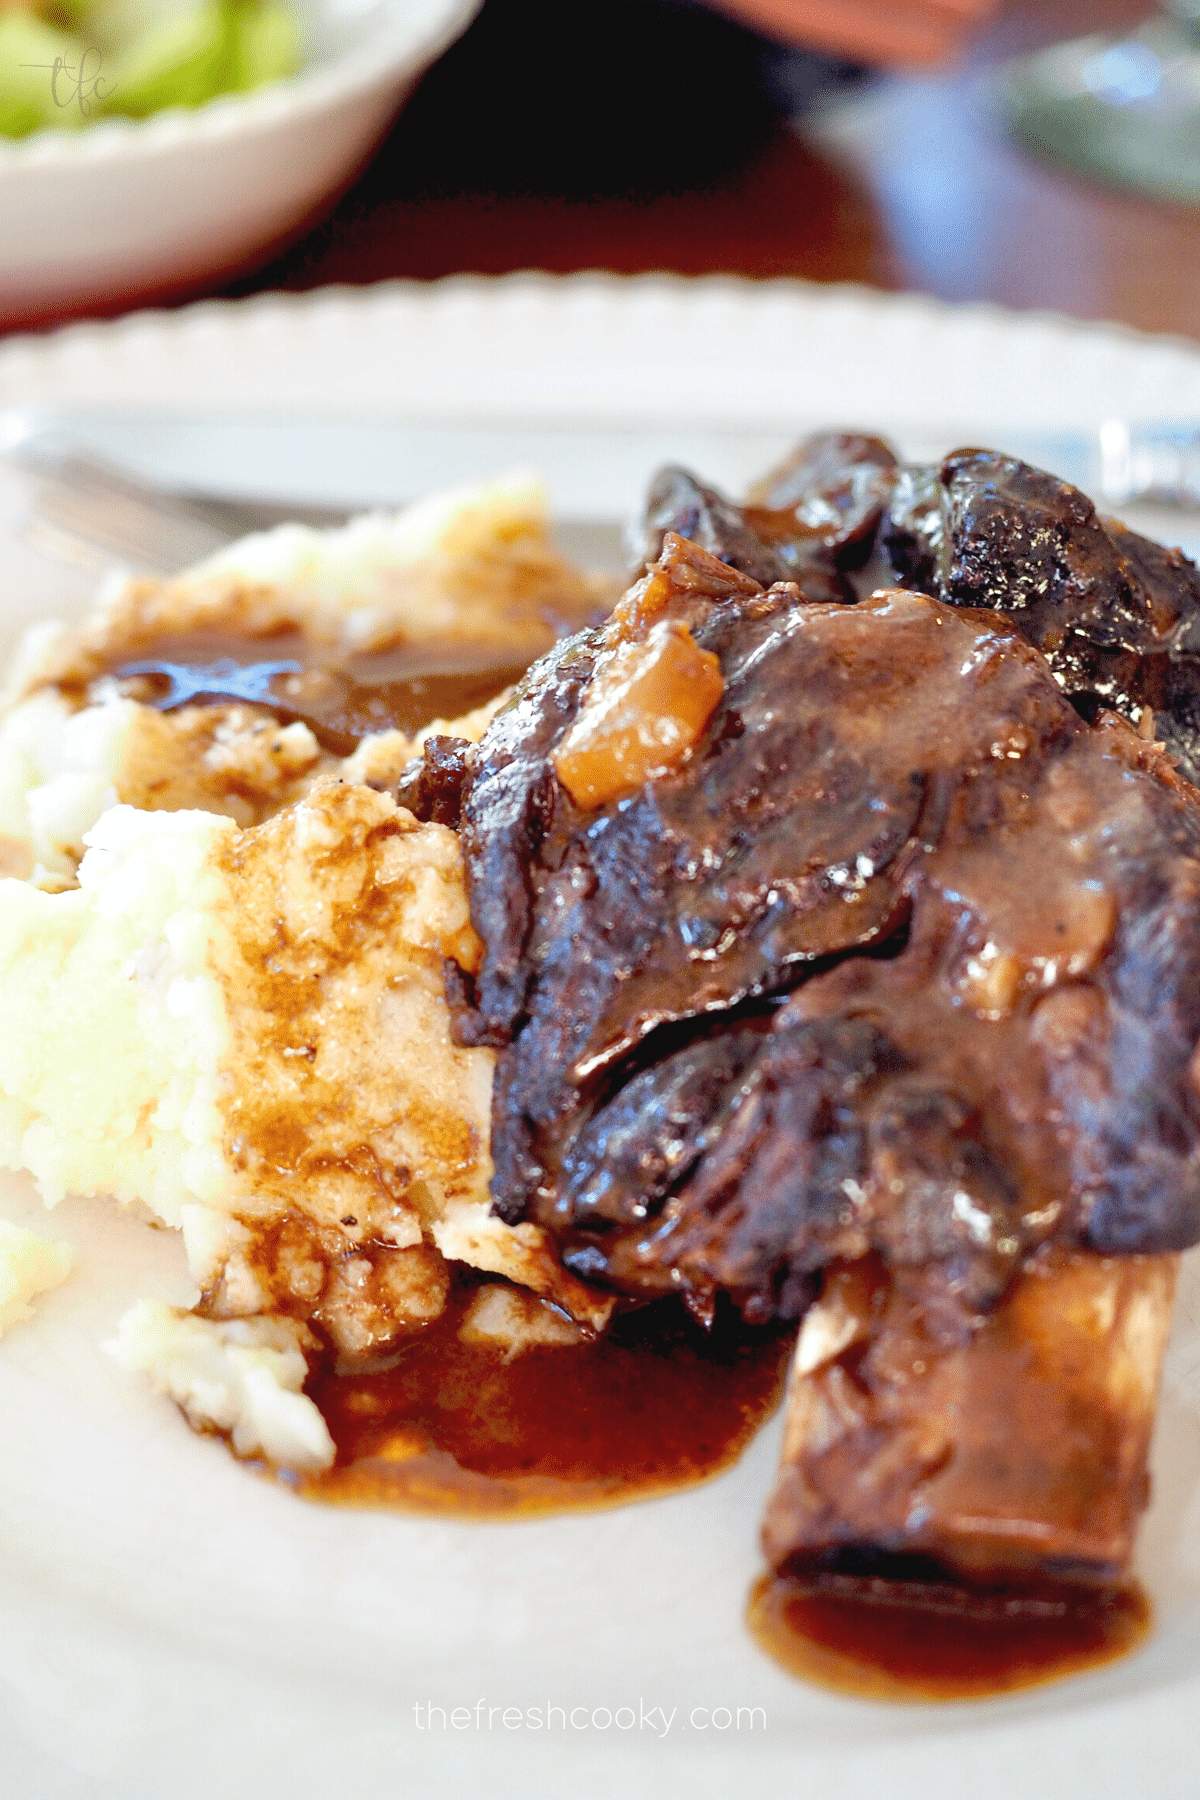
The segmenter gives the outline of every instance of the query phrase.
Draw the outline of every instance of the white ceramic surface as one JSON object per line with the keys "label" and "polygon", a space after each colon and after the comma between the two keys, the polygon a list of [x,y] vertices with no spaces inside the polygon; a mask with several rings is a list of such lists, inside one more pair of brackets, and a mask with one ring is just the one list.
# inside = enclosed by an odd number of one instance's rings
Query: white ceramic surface
{"label": "white ceramic surface", "polygon": [[471,20],[480,0],[296,0],[306,51],[306,67],[296,78],[244,95],[224,95],[197,109],[171,109],[141,121],[116,118],[78,130],[46,131],[17,142],[0,137],[0,322],[57,306],[112,305],[123,298],[213,277],[282,238],[354,173],[426,69]]}
{"label": "white ceramic surface", "polygon": [[[1099,1800],[1193,1800],[1200,1693],[1200,1263],[1188,1259],[1155,1449],[1155,1500],[1141,1536],[1138,1568],[1157,1601],[1157,1629],[1143,1652],[1107,1670],[1007,1700],[951,1707],[886,1707],[842,1700],[792,1682],[759,1655],[740,1624],[777,1434],[764,1432],[734,1472],[693,1493],[605,1514],[488,1527],[310,1507],[250,1475],[96,1353],[124,1304],[141,1294],[188,1295],[178,1244],[97,1202],[65,1202],[49,1226],[80,1249],[79,1273],[0,1343],[0,1793],[55,1800],[153,1794],[167,1800],[382,1800],[401,1795],[628,1797],[812,1794],[839,1800]],[[0,402],[134,408],[126,443],[153,427],[153,461],[170,472],[172,411],[290,408],[408,421],[412,446],[461,444],[473,419],[487,455],[542,454],[562,495],[603,494],[605,508],[632,504],[648,452],[667,448],[732,481],[788,431],[816,422],[881,424],[915,444],[1086,424],[1108,415],[1200,414],[1200,351],[1101,328],[804,286],[578,280],[457,283],[194,309],[0,347]],[[0,1187],[0,1213],[36,1225],[41,1210],[20,1179]],[[33,606],[34,569],[8,567],[6,607]],[[214,481],[236,461],[237,431],[208,440]],[[466,1728],[428,1726],[427,1703],[470,1710]],[[37,605],[72,593],[68,573],[44,568]],[[175,467],[203,477],[195,438],[175,445]],[[561,1705],[565,1723],[533,1727],[527,1709]],[[357,469],[340,469],[350,487],[369,478],[370,436]],[[278,491],[281,478],[260,468],[259,491]],[[628,1707],[635,1723],[603,1722]]]}

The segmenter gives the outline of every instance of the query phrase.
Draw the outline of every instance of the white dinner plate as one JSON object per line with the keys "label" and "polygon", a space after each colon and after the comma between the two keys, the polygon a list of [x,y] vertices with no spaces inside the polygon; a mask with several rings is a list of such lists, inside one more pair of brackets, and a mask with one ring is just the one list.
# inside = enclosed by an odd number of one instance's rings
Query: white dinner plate
{"label": "white dinner plate", "polygon": [[[98,1353],[122,1309],[140,1295],[190,1299],[179,1242],[98,1201],[67,1201],[48,1224],[79,1251],[77,1273],[0,1343],[0,1792],[40,1800],[152,1795],[174,1800],[370,1800],[411,1795],[724,1796],[736,1793],[906,1800],[1195,1796],[1200,1682],[1200,1283],[1196,1258],[1186,1264],[1154,1454],[1154,1501],[1141,1533],[1137,1568],[1157,1607],[1151,1640],[1121,1664],[1012,1698],[949,1706],[864,1704],[800,1685],[760,1654],[741,1623],[778,1436],[768,1428],[732,1472],[690,1493],[605,1513],[482,1525],[311,1506],[249,1472]],[[890,430],[911,450],[1085,429],[1110,418],[1200,417],[1200,351],[1120,330],[833,287],[577,277],[448,282],[207,305],[0,345],[0,403],[89,411],[112,451],[188,485],[306,499],[375,500],[514,460],[543,462],[563,511],[606,519],[634,504],[641,479],[666,454],[737,484],[810,425],[846,423]],[[325,467],[262,466],[235,419],[305,413],[368,422]],[[4,625],[81,601],[82,575],[0,544]],[[19,1178],[0,1187],[0,1213],[47,1229],[40,1205]]]}

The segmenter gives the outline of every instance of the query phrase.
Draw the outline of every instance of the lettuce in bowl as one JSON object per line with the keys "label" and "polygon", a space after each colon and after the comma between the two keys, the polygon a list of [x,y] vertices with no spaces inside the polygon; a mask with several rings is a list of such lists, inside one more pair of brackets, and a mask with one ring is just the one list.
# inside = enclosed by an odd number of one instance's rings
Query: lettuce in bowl
{"label": "lettuce in bowl", "polygon": [[0,134],[18,138],[44,128],[73,129],[108,115],[142,118],[171,107],[196,107],[224,92],[245,92],[296,73],[301,63],[299,31],[291,7],[278,0],[45,0],[0,0]]}

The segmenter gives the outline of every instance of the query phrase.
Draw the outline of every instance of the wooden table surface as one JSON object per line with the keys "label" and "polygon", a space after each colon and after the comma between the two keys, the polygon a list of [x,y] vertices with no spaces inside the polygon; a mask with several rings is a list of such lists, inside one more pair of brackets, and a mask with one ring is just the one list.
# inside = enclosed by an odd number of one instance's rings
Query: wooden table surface
{"label": "wooden table surface", "polygon": [[[665,118],[668,137],[686,116],[694,133],[682,153],[686,171],[636,165],[633,184],[597,194],[595,168],[579,170],[553,150],[572,129],[568,112],[551,113],[544,142],[522,161],[497,149],[508,140],[503,103],[480,114],[479,69],[496,50],[486,44],[425,85],[372,164],[324,221],[264,268],[222,290],[231,294],[347,282],[521,269],[710,272],[868,282],[888,289],[915,289],[952,300],[991,300],[1019,307],[1042,307],[1200,338],[1200,209],[1145,200],[1037,162],[1007,138],[990,96],[992,74],[1004,59],[1028,48],[1093,29],[1125,29],[1146,15],[1149,0],[1010,0],[955,66],[929,75],[887,77],[850,89],[823,118],[760,127],[737,94],[706,77],[705,90],[673,113],[654,96],[670,91],[672,70],[645,71],[617,117],[612,144],[640,141],[647,116]],[[489,72],[519,120],[530,108],[530,83],[502,65]],[[723,137],[706,131],[707,118],[733,118]]]}

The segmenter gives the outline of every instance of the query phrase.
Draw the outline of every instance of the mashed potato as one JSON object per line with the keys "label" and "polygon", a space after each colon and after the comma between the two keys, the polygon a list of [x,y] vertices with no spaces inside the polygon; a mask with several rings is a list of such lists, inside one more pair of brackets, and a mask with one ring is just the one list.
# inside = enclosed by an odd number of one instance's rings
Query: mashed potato
{"label": "mashed potato", "polygon": [[[114,807],[93,830],[76,889],[54,895],[16,881],[0,884],[0,979],[7,1023],[0,1049],[0,1160],[30,1172],[50,1205],[70,1191],[142,1201],[167,1225],[184,1225],[200,1286],[217,1287],[225,1310],[253,1314],[285,1300],[322,1319],[342,1349],[439,1310],[444,1284],[438,1259],[423,1247],[421,1216],[437,1217],[449,1197],[484,1202],[491,1056],[453,1047],[441,978],[442,958],[475,954],[455,836],[443,827],[419,825],[389,798],[364,787],[330,783],[264,825],[243,833],[230,821],[201,813],[152,814]],[[343,1316],[345,1284],[352,1284],[357,1332]]]}
{"label": "mashed potato", "polygon": [[[320,1339],[348,1360],[368,1358],[443,1310],[451,1260],[471,1263],[545,1296],[589,1329],[602,1325],[611,1304],[564,1271],[539,1227],[506,1225],[489,1214],[491,1051],[454,1045],[442,973],[447,958],[472,972],[478,960],[456,833],[408,814],[388,793],[426,733],[377,732],[341,760],[325,753],[305,724],[280,725],[255,706],[194,704],[166,713],[107,689],[98,674],[118,652],[161,636],[217,627],[239,635],[287,629],[309,641],[361,648],[419,638],[498,644],[510,659],[533,656],[552,636],[548,617],[595,602],[599,587],[561,561],[547,543],[544,501],[530,483],[510,482],[320,534],[296,526],[246,541],[172,583],[125,583],[76,631],[38,629],[19,658],[0,732],[0,966],[0,1164],[29,1171],[49,1206],[68,1193],[108,1194],[180,1229],[202,1298],[198,1318],[146,1303],[121,1325],[115,1353],[177,1399],[195,1423],[230,1433],[236,1449],[320,1468],[329,1448],[302,1395],[304,1352]],[[489,1328],[529,1335],[531,1315],[494,1305]],[[492,710],[428,725],[477,739]]]}
{"label": "mashed potato", "polygon": [[331,1466],[335,1453],[333,1442],[317,1406],[301,1392],[307,1373],[305,1351],[313,1341],[302,1325],[282,1317],[219,1322],[202,1319],[159,1301],[141,1301],[123,1317],[116,1338],[106,1347],[123,1368],[148,1375],[153,1385],[176,1401],[196,1429],[227,1433],[238,1455],[262,1455],[279,1466],[313,1472]]}
{"label": "mashed potato", "polygon": [[[327,776],[392,785],[425,736],[450,722],[435,719],[411,740],[398,730],[373,734],[344,762],[324,753],[306,724],[278,725],[254,708],[235,704],[186,706],[166,714],[122,695],[103,671],[147,643],[201,632],[269,641],[290,633],[314,660],[431,643],[502,653],[510,663],[530,660],[551,644],[556,619],[580,616],[604,597],[607,585],[565,563],[550,543],[545,495],[536,481],[519,476],[481,488],[436,495],[395,514],[371,514],[332,532],[291,525],[244,539],[172,581],[127,580],[108,587],[81,628],[49,623],[29,631],[9,676],[0,708],[0,871],[55,886],[73,879],[87,832],[106,809],[119,802],[150,810],[204,809],[231,817],[242,826],[259,823]],[[478,738],[492,713],[489,707],[452,722],[456,735]]]}
{"label": "mashed potato", "polygon": [[70,1248],[0,1219],[0,1333],[33,1314],[31,1301],[39,1294],[61,1284],[70,1272],[73,1260]]}

